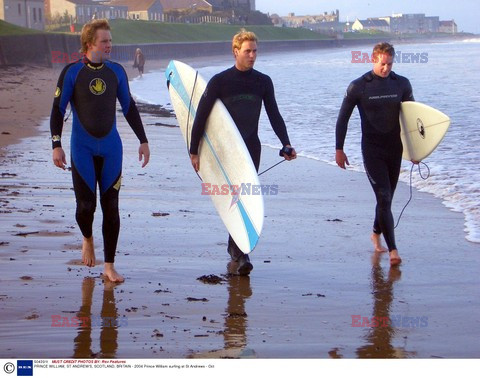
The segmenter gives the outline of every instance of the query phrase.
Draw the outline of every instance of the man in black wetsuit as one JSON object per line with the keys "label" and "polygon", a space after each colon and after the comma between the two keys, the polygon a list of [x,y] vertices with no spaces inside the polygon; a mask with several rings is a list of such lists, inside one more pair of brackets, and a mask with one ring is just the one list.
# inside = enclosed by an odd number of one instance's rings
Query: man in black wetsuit
{"label": "man in black wetsuit", "polygon": [[53,162],[58,168],[66,169],[66,158],[61,142],[61,138],[65,113],[69,102],[73,115],[71,141],[71,160],[73,184],[76,200],[76,219],[83,235],[82,262],[92,268],[95,264],[95,255],[92,231],[92,227],[96,203],[96,187],[98,182],[100,192],[100,199],[103,215],[102,231],[104,242],[104,275],[112,282],[123,282],[124,278],[114,269],[114,261],[120,226],[118,199],[121,182],[122,156],[122,143],[116,127],[116,100],[119,99],[124,115],[140,142],[139,153],[139,160],[143,160],[143,168],[148,163],[150,154],[147,140],[142,122],[135,103],[130,94],[127,76],[122,66],[108,60],[112,46],[112,38],[107,20],[94,20],[83,27],[81,37],[82,51],[85,55],[82,60],[66,65],[59,78],[52,110],[50,123],[53,152]]}
{"label": "man in black wetsuit", "polygon": [[[287,160],[296,159],[296,151],[291,147],[285,123],[278,109],[275,97],[273,84],[270,77],[253,69],[257,54],[257,38],[254,33],[242,30],[233,37],[232,48],[235,59],[235,66],[216,75],[210,80],[199,104],[197,112],[192,129],[192,136],[190,148],[190,155],[192,164],[195,170],[199,170],[198,146],[205,129],[205,123],[216,100],[221,99],[232,117],[247,147],[258,172],[261,153],[261,145],[258,135],[258,126],[261,109],[263,102],[272,127],[283,146],[292,149],[282,155]],[[230,236],[228,246],[228,251],[233,261],[238,262],[237,274],[248,275],[253,268],[248,256],[241,251]]]}
{"label": "man in black wetsuit", "polygon": [[365,169],[369,180],[375,193],[377,203],[373,231],[371,238],[376,252],[386,252],[380,238],[383,233],[390,255],[390,266],[400,265],[401,261],[395,242],[394,223],[391,206],[400,171],[403,147],[400,137],[400,128],[399,119],[400,103],[404,101],[414,101],[411,84],[407,78],[398,75],[391,71],[395,54],[393,46],[384,42],[374,46],[372,57],[374,63],[373,70],[352,81],[347,90],[336,122],[336,163],[345,170],[345,165],[349,165],[348,159],[343,149],[346,135],[348,122],[355,106],[359,109],[362,131],[362,151]]}

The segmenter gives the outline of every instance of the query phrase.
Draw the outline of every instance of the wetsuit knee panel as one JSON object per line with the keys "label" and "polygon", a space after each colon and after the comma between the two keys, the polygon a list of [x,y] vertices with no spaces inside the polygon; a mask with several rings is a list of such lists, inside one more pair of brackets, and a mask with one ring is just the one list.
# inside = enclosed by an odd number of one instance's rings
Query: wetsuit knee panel
{"label": "wetsuit knee panel", "polygon": [[83,200],[77,200],[76,214],[81,215],[93,215],[96,209],[96,203],[95,201]]}
{"label": "wetsuit knee panel", "polygon": [[381,187],[375,189],[375,193],[377,200],[377,204],[382,208],[390,208],[392,203],[392,195],[391,190],[390,190],[386,188],[381,188]]}
{"label": "wetsuit knee panel", "polygon": [[119,212],[118,197],[114,198],[108,198],[106,199],[102,198],[101,203],[102,210],[105,216],[106,215],[117,215]]}

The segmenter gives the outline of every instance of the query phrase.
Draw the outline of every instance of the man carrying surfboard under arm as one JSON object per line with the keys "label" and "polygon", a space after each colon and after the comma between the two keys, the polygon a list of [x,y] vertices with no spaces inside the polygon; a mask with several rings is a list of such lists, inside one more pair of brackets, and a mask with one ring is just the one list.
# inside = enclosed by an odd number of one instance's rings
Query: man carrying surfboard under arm
{"label": "man carrying surfboard under arm", "polygon": [[138,110],[130,94],[127,76],[122,66],[108,60],[113,45],[108,20],[94,20],[84,25],[81,36],[82,51],[85,55],[81,60],[71,63],[64,68],[59,78],[52,109],[50,124],[53,152],[53,164],[62,169],[66,169],[66,159],[61,140],[65,112],[69,102],[73,112],[71,143],[71,159],[73,184],[76,200],[76,219],[83,235],[82,260],[86,266],[93,267],[96,263],[92,231],[92,227],[96,205],[96,187],[98,182],[100,190],[100,201],[103,213],[104,267],[104,275],[112,282],[123,282],[124,278],[113,268],[120,226],[118,199],[121,182],[122,156],[122,143],[116,127],[116,102],[118,97],[124,116],[139,140],[139,160],[143,160],[142,168],[148,164],[150,154],[148,142]]}
{"label": "man carrying surfboard under arm", "polygon": [[395,189],[399,178],[403,148],[400,136],[399,114],[401,101],[414,101],[411,84],[408,79],[392,72],[393,61],[395,54],[394,47],[388,43],[382,42],[374,46],[372,56],[374,64],[372,70],[350,83],[345,95],[338,117],[336,125],[336,164],[343,169],[350,163],[343,149],[347,130],[348,121],[356,105],[360,113],[362,132],[362,152],[365,170],[375,194],[377,203],[375,213],[375,218],[371,238],[376,252],[387,252],[386,248],[382,245],[381,236],[383,234],[390,256],[390,266],[400,265],[401,261],[395,241],[393,216],[391,210],[391,205]]}
{"label": "man carrying surfboard under arm", "polygon": [[[216,100],[219,99],[223,102],[233,119],[247,147],[256,169],[258,173],[260,163],[261,145],[258,135],[258,128],[261,109],[263,102],[272,127],[283,146],[283,155],[286,160],[296,159],[296,151],[291,147],[285,123],[278,109],[274,93],[274,87],[270,77],[253,69],[257,55],[257,36],[253,33],[243,29],[233,37],[232,49],[235,60],[234,66],[214,76],[209,82],[199,104],[193,126],[190,148],[190,154],[192,165],[197,172],[201,168],[198,153],[199,143],[204,132],[207,119]],[[253,268],[248,256],[241,251],[230,236],[228,246],[228,251],[233,261],[238,261],[238,275],[248,275]]]}

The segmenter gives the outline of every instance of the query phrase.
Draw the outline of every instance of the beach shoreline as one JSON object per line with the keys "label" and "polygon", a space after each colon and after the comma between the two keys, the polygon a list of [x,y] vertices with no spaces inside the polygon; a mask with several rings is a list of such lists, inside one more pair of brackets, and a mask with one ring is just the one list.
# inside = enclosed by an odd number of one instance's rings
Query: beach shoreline
{"label": "beach shoreline", "polygon": [[[178,128],[156,126],[160,118],[142,113],[153,156],[145,170],[140,169],[136,152],[138,142],[120,113],[117,118],[125,149],[124,171],[120,196],[121,228],[116,267],[127,277],[123,285],[110,285],[101,279],[101,266],[89,269],[79,263],[81,236],[74,218],[75,207],[70,174],[52,166],[48,120],[59,70],[13,68],[1,81],[12,81],[10,90],[1,90],[2,120],[1,156],[0,207],[2,215],[0,230],[0,310],[1,358],[221,358],[299,359],[360,358],[479,358],[480,262],[476,245],[465,240],[462,214],[450,211],[434,196],[416,191],[397,231],[397,240],[404,263],[399,268],[390,269],[386,254],[374,255],[370,241],[374,197],[364,173],[343,170],[306,157],[279,166],[261,177],[262,184],[278,185],[278,195],[265,196],[265,224],[260,243],[251,256],[255,268],[249,278],[228,275],[227,234],[209,198],[201,195],[201,184],[192,169]],[[410,193],[407,185],[400,183],[397,190],[393,213],[397,214]],[[261,169],[278,162],[278,151],[264,147]],[[94,223],[98,258],[102,261],[100,208]],[[87,317],[96,324],[84,328],[72,325],[73,317]],[[375,317],[398,322],[384,327],[367,325]],[[111,327],[97,323],[104,318],[119,320],[121,326]],[[147,62],[147,69],[165,68],[167,61]],[[216,285],[201,281],[200,277],[218,277]],[[136,76],[134,68],[125,66],[130,79]],[[27,112],[22,101],[31,101]],[[197,58],[188,61],[203,64]]]}

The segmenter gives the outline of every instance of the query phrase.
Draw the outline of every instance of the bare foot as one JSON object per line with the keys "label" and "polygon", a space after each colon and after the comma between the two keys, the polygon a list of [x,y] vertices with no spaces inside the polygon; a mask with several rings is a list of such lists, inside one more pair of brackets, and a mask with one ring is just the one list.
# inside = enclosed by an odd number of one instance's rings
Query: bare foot
{"label": "bare foot", "polygon": [[381,242],[381,234],[372,233],[371,238],[372,242],[374,246],[374,251],[377,252],[386,252],[387,250],[388,249],[384,247]]}
{"label": "bare foot", "polygon": [[117,272],[114,267],[114,263],[105,263],[104,266],[104,276],[113,282],[124,282],[124,277]]}
{"label": "bare foot", "polygon": [[89,237],[91,238],[83,238],[82,249],[82,261],[86,266],[90,267],[94,267],[96,262],[95,257],[94,245],[93,236]]}
{"label": "bare foot", "polygon": [[393,266],[397,266],[401,264],[402,260],[399,255],[398,252],[399,251],[395,249],[391,251],[390,252],[390,264],[393,268]]}

